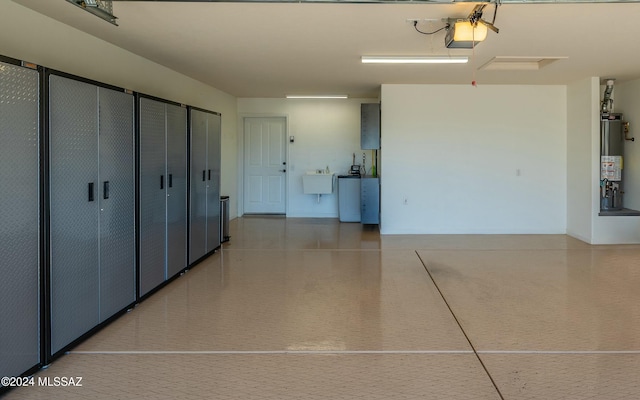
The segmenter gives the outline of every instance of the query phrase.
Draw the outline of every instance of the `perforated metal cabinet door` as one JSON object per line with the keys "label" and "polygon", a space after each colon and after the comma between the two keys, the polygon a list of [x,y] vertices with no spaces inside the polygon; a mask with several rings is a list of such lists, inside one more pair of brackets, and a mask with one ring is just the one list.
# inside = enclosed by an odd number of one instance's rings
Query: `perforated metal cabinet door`
{"label": "perforated metal cabinet door", "polygon": [[134,99],[132,95],[99,87],[99,142],[100,166],[99,173],[100,237],[100,323],[135,301],[135,223],[134,142]]}
{"label": "perforated metal cabinet door", "polygon": [[167,104],[167,172],[168,176],[167,197],[167,278],[172,277],[187,266],[187,108]]}
{"label": "perforated metal cabinet door", "polygon": [[98,206],[98,118],[98,87],[51,74],[49,78],[50,92],[50,185],[51,207],[50,215],[51,249],[50,255],[51,295],[51,353],[55,353],[99,323],[99,297]]}
{"label": "perforated metal cabinet door", "polygon": [[38,229],[39,224],[38,167],[39,86],[38,81],[39,75],[36,71],[0,62],[0,189],[0,264],[0,344],[0,376],[17,376],[39,363],[39,297],[38,274],[39,256]]}
{"label": "perforated metal cabinet door", "polygon": [[380,189],[379,178],[363,177],[361,180],[361,223],[366,224],[379,224],[379,203]]}
{"label": "perforated metal cabinet door", "polygon": [[206,254],[207,204],[206,200],[207,192],[206,158],[207,150],[207,113],[197,110],[191,109],[191,122],[190,130],[191,140],[190,191],[190,232],[189,255],[189,261],[191,264]]}
{"label": "perforated metal cabinet door", "polygon": [[166,280],[166,190],[167,183],[166,160],[166,103],[140,97],[140,227],[140,294],[144,295]]}
{"label": "perforated metal cabinet door", "polygon": [[376,103],[365,103],[361,105],[361,149],[380,149],[380,104]]}
{"label": "perforated metal cabinet door", "polygon": [[207,252],[214,250],[220,246],[220,189],[221,147],[220,143],[221,139],[221,120],[220,115],[214,114],[208,114],[208,128],[207,145],[208,149],[207,158],[207,167],[211,172],[207,190]]}

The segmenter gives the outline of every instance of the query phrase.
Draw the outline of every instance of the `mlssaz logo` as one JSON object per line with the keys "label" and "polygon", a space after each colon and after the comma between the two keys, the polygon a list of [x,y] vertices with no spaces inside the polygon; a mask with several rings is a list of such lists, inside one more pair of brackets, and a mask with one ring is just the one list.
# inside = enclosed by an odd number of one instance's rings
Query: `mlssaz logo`
{"label": "mlssaz logo", "polygon": [[38,377],[38,386],[57,387],[83,387],[82,383],[83,377]]}

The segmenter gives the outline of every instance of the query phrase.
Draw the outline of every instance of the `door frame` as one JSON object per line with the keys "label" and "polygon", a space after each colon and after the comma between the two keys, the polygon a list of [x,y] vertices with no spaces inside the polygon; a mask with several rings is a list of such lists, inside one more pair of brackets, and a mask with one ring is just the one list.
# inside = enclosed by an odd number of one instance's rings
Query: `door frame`
{"label": "door frame", "polygon": [[272,113],[243,113],[238,115],[237,144],[238,151],[237,156],[237,161],[238,175],[237,179],[238,197],[238,217],[244,216],[244,183],[245,173],[244,169],[245,159],[245,148],[244,144],[245,130],[245,120],[248,118],[283,118],[285,122],[285,159],[286,163],[285,182],[285,217],[289,214],[290,181],[290,150],[289,141],[287,137],[290,133],[289,118],[288,114]]}

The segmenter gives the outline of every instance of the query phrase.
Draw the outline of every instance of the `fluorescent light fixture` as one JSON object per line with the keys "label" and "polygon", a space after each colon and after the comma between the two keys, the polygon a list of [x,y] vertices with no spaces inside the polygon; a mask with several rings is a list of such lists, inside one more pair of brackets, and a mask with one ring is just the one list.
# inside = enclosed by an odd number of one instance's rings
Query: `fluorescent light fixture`
{"label": "fluorescent light fixture", "polygon": [[362,63],[375,63],[398,64],[438,64],[461,63],[468,63],[468,57],[458,57],[436,56],[362,56]]}
{"label": "fluorescent light fixture", "polygon": [[117,17],[113,16],[112,0],[67,0],[68,2],[77,6],[114,25],[119,26],[116,22]]}
{"label": "fluorescent light fixture", "polygon": [[469,21],[456,21],[454,22],[450,22],[450,26],[447,30],[447,33],[445,37],[445,44],[447,48],[465,48],[469,49],[472,48],[480,42],[485,40],[487,36],[487,26],[481,23],[477,23],[475,26]]}
{"label": "fluorescent light fixture", "polygon": [[349,95],[286,95],[287,100],[288,99],[347,99]]}

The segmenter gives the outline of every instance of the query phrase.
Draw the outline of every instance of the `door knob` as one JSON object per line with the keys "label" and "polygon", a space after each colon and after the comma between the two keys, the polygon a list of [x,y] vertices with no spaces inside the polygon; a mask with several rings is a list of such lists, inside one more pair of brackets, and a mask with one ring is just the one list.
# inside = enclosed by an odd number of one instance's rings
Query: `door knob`
{"label": "door knob", "polygon": [[282,163],[282,165],[286,165],[286,161]]}
{"label": "door knob", "polygon": [[280,170],[280,172],[286,172],[286,169],[282,169],[284,170]]}

